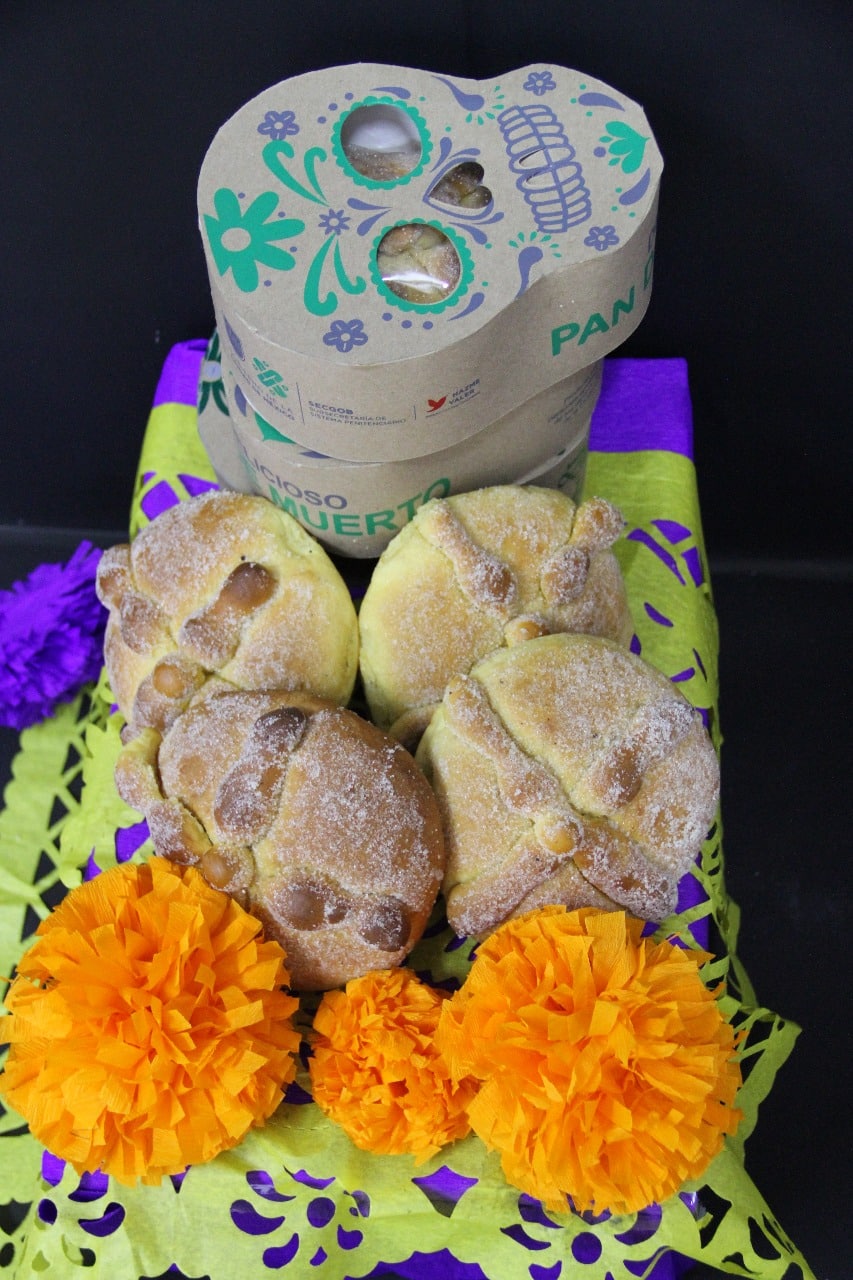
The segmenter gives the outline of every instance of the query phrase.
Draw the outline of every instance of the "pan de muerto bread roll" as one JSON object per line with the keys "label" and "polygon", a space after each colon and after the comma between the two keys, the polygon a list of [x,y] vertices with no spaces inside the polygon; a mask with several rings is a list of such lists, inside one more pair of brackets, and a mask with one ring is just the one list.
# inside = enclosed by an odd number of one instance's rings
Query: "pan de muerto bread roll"
{"label": "pan de muerto bread roll", "polygon": [[410,755],[400,744],[351,711],[311,696],[277,691],[234,692],[213,679],[163,734],[145,728],[124,747],[117,762],[116,781],[124,800],[145,814],[157,852],[178,862],[195,864],[213,886],[234,895],[285,948],[292,985],[297,989],[328,989],[369,971],[399,965],[421,935],[439,890],[444,868],[444,848],[440,816],[434,794]]}
{"label": "pan de muerto bread roll", "polygon": [[292,517],[258,496],[213,491],[171,507],[138,534],[134,541],[107,550],[98,567],[97,592],[109,611],[105,643],[105,661],[113,693],[132,733],[144,727],[165,728],[213,672],[239,688],[302,689],[344,704],[350,698],[357,670],[357,621],[348,589],[325,551]]}
{"label": "pan de muerto bread roll", "polygon": [[444,886],[449,920],[456,933],[483,936],[509,917],[546,903],[624,909],[641,918],[659,921],[676,907],[678,881],[689,869],[715,816],[719,793],[719,763],[700,716],[665,676],[610,640],[562,633],[494,652],[468,675],[454,678],[421,741],[416,757],[433,784],[443,815],[448,856]]}
{"label": "pan de muerto bread roll", "polygon": [[409,746],[414,745],[453,675],[464,674],[489,653],[545,633],[586,632],[628,644],[633,630],[621,571],[611,548],[624,526],[621,515],[610,503],[596,497],[578,506],[559,491],[532,486],[506,485],[482,489],[426,503],[388,545],[376,565],[359,613],[361,673],[372,718]]}

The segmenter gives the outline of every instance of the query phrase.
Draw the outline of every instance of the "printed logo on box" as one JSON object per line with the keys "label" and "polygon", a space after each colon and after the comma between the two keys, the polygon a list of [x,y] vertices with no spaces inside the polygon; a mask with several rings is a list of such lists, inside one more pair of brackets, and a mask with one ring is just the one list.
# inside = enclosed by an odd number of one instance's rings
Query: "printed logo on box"
{"label": "printed logo on box", "polygon": [[257,381],[272,394],[282,399],[286,399],[288,394],[288,387],[285,383],[283,377],[265,361],[255,357],[252,362],[256,375]]}
{"label": "printed logo on box", "polygon": [[456,388],[451,392],[443,394],[435,399],[427,398],[427,416],[434,415],[446,409],[453,409],[473,399],[480,393],[481,385],[481,378],[475,378],[466,384]]}

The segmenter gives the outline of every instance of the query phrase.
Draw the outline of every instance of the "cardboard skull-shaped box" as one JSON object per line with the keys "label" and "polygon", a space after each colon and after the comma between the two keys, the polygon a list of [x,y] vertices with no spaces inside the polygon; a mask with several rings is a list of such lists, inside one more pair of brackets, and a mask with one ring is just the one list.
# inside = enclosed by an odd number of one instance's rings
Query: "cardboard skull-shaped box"
{"label": "cardboard skull-shaped box", "polygon": [[[272,86],[243,106],[217,133],[204,159],[198,185],[199,218],[221,347],[221,370],[231,418],[231,469],[244,472],[245,484],[284,504],[333,547],[372,555],[430,494],[535,475],[579,476],[603,357],[626,339],[645,314],[650,295],[661,157],[642,109],[624,95],[576,71],[543,63],[479,83],[399,66],[355,64],[311,72]],[[318,453],[337,463],[318,478]],[[319,526],[311,520],[312,504],[323,509]],[[570,472],[556,464],[570,455]]]}
{"label": "cardboard skull-shaped box", "polygon": [[267,90],[241,108],[218,132],[204,160],[199,181],[199,207],[217,322],[259,409],[305,444],[348,460],[373,461],[420,456],[461,440],[620,344],[639,323],[649,298],[660,156],[641,108],[603,84],[558,66],[529,67],[480,84],[400,67],[359,64],[303,74]]}

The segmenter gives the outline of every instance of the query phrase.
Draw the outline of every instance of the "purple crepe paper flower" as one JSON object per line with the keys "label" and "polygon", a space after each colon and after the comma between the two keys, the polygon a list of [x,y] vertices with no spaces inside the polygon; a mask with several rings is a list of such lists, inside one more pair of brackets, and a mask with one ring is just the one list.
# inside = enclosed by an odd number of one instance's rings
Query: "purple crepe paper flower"
{"label": "purple crepe paper flower", "polygon": [[21,730],[49,716],[59,702],[70,701],[84,684],[98,677],[102,665],[104,632],[107,613],[95,594],[94,582],[101,551],[85,540],[80,544],[67,564],[42,564],[25,579],[14,583],[11,589],[0,591],[0,725]]}

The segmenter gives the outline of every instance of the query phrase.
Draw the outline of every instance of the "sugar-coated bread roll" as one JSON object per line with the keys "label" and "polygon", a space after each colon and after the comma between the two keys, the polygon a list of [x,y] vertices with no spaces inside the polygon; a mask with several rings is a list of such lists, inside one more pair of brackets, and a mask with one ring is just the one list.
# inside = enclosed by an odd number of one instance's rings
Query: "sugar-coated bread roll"
{"label": "sugar-coated bread roll", "polygon": [[124,746],[115,769],[118,789],[127,802],[145,814],[157,852],[178,862],[195,864],[213,886],[234,895],[284,947],[294,989],[326,990],[367,972],[399,965],[420,937],[436,899],[444,870],[444,844],[438,804],[423,774],[403,746],[348,709],[305,695],[266,691],[236,692],[213,680],[164,732],[146,728]]}
{"label": "sugar-coated bread roll", "polygon": [[105,641],[105,661],[113,693],[132,733],[144,727],[165,728],[213,672],[239,688],[301,689],[343,704],[349,700],[357,672],[357,620],[348,589],[326,552],[294,519],[260,496],[213,491],[171,507],[140,532],[132,543],[111,547],[101,559],[97,581],[98,597],[110,609]]}
{"label": "sugar-coated bread roll", "polygon": [[620,568],[611,548],[624,527],[621,515],[608,501],[594,497],[578,506],[558,490],[506,484],[428,502],[392,540],[377,563],[360,610],[360,666],[371,717],[409,745],[414,744],[453,675],[466,673],[491,651],[540,635],[561,632],[585,632],[628,644],[633,630]]}
{"label": "sugar-coated bread roll", "polygon": [[449,922],[459,935],[483,936],[510,917],[546,903],[624,909],[641,918],[658,921],[675,909],[679,879],[688,871],[715,816],[719,795],[719,764],[700,715],[663,674],[610,640],[562,633],[494,652],[468,675],[453,678],[419,745],[417,759],[433,784],[443,815],[448,858],[444,886]]}

